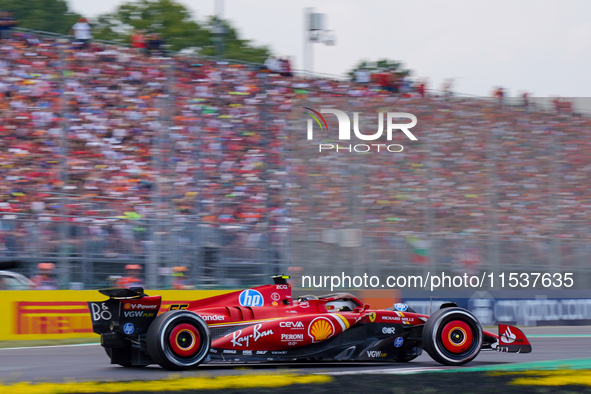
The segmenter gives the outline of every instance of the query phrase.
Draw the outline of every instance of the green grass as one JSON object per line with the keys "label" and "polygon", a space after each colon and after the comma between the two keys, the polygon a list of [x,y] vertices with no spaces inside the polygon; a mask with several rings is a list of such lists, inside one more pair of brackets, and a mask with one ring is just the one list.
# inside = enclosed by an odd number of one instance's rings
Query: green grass
{"label": "green grass", "polygon": [[64,339],[42,340],[22,340],[4,341],[0,341],[0,348],[28,347],[39,346],[51,346],[62,345],[79,344],[96,343],[100,343],[100,338],[99,337],[95,338],[76,338]]}

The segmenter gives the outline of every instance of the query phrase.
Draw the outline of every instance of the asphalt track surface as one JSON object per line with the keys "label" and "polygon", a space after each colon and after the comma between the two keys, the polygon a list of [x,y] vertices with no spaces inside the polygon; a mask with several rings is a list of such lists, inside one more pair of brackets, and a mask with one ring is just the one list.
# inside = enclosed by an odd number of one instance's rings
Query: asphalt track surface
{"label": "asphalt track surface", "polygon": [[[284,363],[248,364],[239,363],[231,364],[203,364],[195,370],[178,372],[167,371],[154,364],[144,368],[126,368],[109,364],[109,360],[103,348],[97,344],[91,345],[75,345],[48,347],[14,348],[0,349],[0,380],[4,383],[29,382],[106,381],[156,380],[172,377],[216,376],[271,373],[279,371],[306,374],[326,373],[332,375],[357,374],[398,374],[447,369],[460,369],[464,367],[446,367],[435,362],[425,353],[409,363],[326,363],[288,364]],[[577,327],[526,327],[522,329],[530,340],[533,350],[530,354],[510,354],[491,351],[481,352],[479,356],[465,367],[491,367],[501,365],[569,359],[591,359],[591,326],[579,326]]]}

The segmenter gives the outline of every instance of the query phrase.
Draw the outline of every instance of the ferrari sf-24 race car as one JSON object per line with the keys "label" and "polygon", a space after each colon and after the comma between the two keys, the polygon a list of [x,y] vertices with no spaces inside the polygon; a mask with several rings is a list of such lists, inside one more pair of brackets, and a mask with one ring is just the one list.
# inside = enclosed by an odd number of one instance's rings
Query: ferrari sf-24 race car
{"label": "ferrari sf-24 race car", "polygon": [[483,330],[477,318],[470,312],[451,303],[443,305],[429,316],[417,313],[405,304],[395,304],[392,308],[375,310],[350,293],[340,293],[321,296],[307,295],[293,299],[287,276],[274,276],[274,283],[203,299],[170,306],[169,310],[159,314],[162,297],[145,295],[142,288],[98,290],[109,300],[88,303],[94,332],[101,335],[101,343],[113,363],[128,367],[141,366],[156,363],[166,369],[179,370],[194,368],[205,362],[359,361],[408,362],[421,354],[423,349],[437,362],[447,365],[460,365],[470,362],[483,350],[520,353],[531,353],[531,345],[523,333],[516,327],[500,324],[498,334]]}

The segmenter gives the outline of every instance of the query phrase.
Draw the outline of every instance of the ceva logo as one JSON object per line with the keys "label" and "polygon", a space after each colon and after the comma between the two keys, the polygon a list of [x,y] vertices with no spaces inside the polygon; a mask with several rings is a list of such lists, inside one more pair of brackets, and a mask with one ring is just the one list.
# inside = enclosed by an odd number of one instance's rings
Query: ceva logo
{"label": "ceva logo", "polygon": [[264,300],[262,295],[259,291],[252,289],[247,289],[240,293],[239,298],[239,302],[241,306],[253,307],[264,306]]}
{"label": "ceva logo", "polygon": [[304,326],[303,322],[299,321],[287,321],[285,322],[281,322],[280,321],[279,326],[285,328],[299,329],[303,329],[305,327]]}
{"label": "ceva logo", "polygon": [[[335,109],[321,109],[320,112],[308,107],[302,107],[311,112],[307,114],[313,119],[308,119],[307,124],[307,140],[314,140],[314,121],[318,124],[321,132],[328,132],[328,128],[326,120],[322,114],[332,114],[336,116],[339,124],[338,137],[340,141],[351,141],[351,122],[349,116],[343,111]],[[418,139],[409,129],[417,125],[417,119],[415,115],[409,113],[395,112],[388,112],[386,115],[386,139],[391,142],[393,131],[400,130],[412,141],[418,141]],[[402,152],[404,148],[399,144],[361,144],[351,145],[319,144],[319,152],[330,150],[354,152],[362,153],[372,151]],[[353,131],[356,138],[363,141],[374,141],[379,139],[383,136],[384,130],[384,112],[378,112],[378,131],[369,135],[361,133],[359,126],[359,112],[353,112]],[[401,118],[411,119],[411,123],[394,123],[394,119],[399,119]]]}

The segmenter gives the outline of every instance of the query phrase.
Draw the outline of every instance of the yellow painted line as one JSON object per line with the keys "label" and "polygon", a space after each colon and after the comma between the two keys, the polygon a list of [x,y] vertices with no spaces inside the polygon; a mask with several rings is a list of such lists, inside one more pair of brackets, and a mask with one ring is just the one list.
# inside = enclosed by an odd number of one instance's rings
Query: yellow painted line
{"label": "yellow painted line", "polygon": [[591,386],[591,370],[557,370],[553,371],[525,371],[518,374],[524,375],[511,381],[511,385],[528,386],[557,386],[574,385]]}
{"label": "yellow painted line", "polygon": [[198,390],[213,390],[259,388],[269,388],[282,387],[294,384],[323,384],[332,381],[332,377],[325,375],[270,374],[262,375],[245,375],[235,376],[172,378],[153,381],[107,382],[93,382],[39,383],[22,382],[10,385],[0,384],[0,392],[19,394],[75,393],[117,393],[138,391],[155,392]]}

